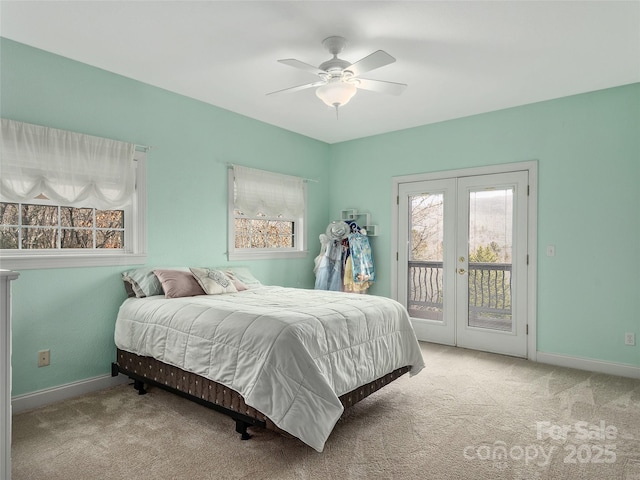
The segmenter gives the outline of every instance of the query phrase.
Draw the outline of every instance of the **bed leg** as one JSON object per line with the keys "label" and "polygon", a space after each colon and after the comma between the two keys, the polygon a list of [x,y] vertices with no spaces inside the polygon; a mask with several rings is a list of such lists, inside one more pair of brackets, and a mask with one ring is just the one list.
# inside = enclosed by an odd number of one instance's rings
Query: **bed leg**
{"label": "bed leg", "polygon": [[236,420],[236,432],[241,434],[241,440],[247,440],[251,438],[252,436],[247,431],[249,424],[241,420],[237,419]]}
{"label": "bed leg", "polygon": [[139,395],[143,395],[147,393],[147,392],[144,387],[144,382],[143,382],[139,380],[134,380],[133,387],[137,390]]}

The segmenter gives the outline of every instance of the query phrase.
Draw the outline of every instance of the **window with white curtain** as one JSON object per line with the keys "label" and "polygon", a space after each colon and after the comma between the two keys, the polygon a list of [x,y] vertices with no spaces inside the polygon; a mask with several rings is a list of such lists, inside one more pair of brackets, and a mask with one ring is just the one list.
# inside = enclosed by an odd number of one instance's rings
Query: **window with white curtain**
{"label": "window with white curtain", "polygon": [[306,256],[306,183],[302,178],[234,165],[229,171],[229,225],[228,254],[229,260],[239,260],[263,258],[293,258]]}
{"label": "window with white curtain", "polygon": [[145,222],[146,216],[145,194],[146,178],[145,170],[146,152],[137,151],[134,144],[9,120],[2,119],[0,163],[0,262],[3,268],[21,269],[34,268],[138,264],[146,260]]}

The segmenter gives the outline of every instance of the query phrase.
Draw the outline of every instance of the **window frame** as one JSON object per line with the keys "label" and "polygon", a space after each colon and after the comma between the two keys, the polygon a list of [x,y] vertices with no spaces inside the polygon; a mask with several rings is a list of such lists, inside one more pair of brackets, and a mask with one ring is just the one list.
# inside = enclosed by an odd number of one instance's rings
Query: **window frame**
{"label": "window frame", "polygon": [[[131,204],[123,208],[125,214],[124,237],[125,249],[99,249],[21,250],[5,249],[0,251],[0,268],[12,270],[109,266],[145,264],[147,259],[146,222],[146,161],[147,153],[146,149],[134,151],[134,159],[136,166],[136,186]],[[34,203],[41,203],[34,199]]]}
{"label": "window frame", "polygon": [[[228,198],[227,202],[228,210],[228,247],[227,256],[229,261],[276,259],[304,258],[308,255],[307,244],[307,230],[306,226],[307,212],[307,183],[303,181],[304,207],[302,216],[298,219],[293,219],[294,225],[294,237],[297,241],[293,248],[235,248],[235,218],[234,185],[235,180],[233,168],[229,165],[228,172]],[[246,218],[264,220],[264,217],[244,217]]]}

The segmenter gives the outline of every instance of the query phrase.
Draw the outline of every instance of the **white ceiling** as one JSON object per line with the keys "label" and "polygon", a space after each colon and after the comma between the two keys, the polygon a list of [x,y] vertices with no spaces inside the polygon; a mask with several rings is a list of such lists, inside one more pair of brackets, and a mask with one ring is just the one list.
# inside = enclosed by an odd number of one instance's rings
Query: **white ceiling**
{"label": "white ceiling", "polygon": [[[332,143],[640,81],[640,1],[531,1],[350,1],[0,1],[2,36],[257,119],[328,143]],[[409,84],[404,93],[398,97],[361,90],[337,115],[316,97],[313,89],[267,97],[265,93],[314,81],[315,75],[276,62],[291,57],[316,66],[331,57],[320,42],[331,34],[345,36],[350,43],[340,57],[352,63],[380,48],[396,58],[397,62],[362,75],[368,78]]]}

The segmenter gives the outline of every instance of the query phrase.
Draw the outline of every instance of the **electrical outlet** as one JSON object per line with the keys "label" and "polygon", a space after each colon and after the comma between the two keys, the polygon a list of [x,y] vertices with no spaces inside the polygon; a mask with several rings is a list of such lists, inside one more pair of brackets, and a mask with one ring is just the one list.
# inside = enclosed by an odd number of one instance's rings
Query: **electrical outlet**
{"label": "electrical outlet", "polygon": [[634,346],[635,346],[635,334],[633,333],[625,333],[625,345]]}
{"label": "electrical outlet", "polygon": [[49,366],[50,364],[50,350],[43,350],[38,352],[38,367],[42,367]]}

